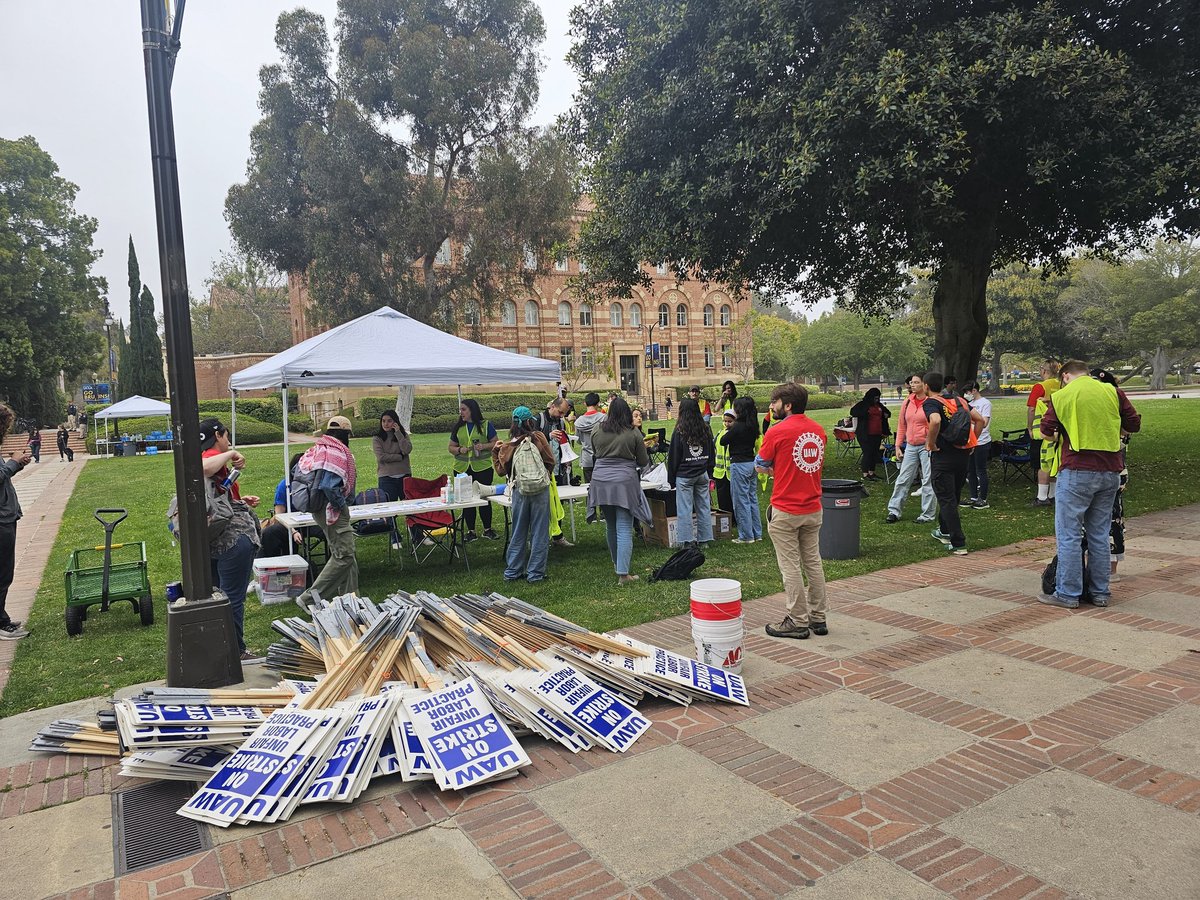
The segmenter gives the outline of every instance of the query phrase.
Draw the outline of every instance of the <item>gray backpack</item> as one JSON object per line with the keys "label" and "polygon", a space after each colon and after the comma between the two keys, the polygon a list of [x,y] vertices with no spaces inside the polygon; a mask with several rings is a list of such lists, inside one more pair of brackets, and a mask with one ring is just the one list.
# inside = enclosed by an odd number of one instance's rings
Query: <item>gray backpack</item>
{"label": "gray backpack", "polygon": [[532,439],[527,437],[519,443],[513,455],[510,473],[511,479],[518,491],[524,495],[533,495],[549,489],[550,477],[545,465],[540,451]]}

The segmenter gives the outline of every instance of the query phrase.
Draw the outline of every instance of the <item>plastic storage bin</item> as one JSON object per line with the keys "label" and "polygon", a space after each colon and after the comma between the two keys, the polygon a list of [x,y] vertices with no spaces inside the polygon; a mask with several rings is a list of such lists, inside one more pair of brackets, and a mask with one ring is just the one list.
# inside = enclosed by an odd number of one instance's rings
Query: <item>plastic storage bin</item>
{"label": "plastic storage bin", "polygon": [[308,565],[304,558],[298,555],[285,556],[256,559],[253,564],[254,579],[258,586],[262,604],[267,605],[285,602],[300,595],[306,588]]}

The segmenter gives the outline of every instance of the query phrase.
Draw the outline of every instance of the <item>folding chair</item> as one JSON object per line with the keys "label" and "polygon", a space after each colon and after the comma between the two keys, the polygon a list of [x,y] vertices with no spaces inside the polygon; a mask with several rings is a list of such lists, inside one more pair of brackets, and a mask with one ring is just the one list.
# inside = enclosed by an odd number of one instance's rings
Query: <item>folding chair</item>
{"label": "folding chair", "polygon": [[[352,527],[358,537],[383,534],[388,536],[388,555],[390,560],[394,535],[398,535],[395,516],[364,519],[352,522]],[[359,506],[386,502],[390,499],[385,492],[378,488],[371,488],[356,494],[352,500],[352,506]]]}
{"label": "folding chair", "polygon": [[1002,465],[1001,479],[1006,483],[1016,474],[1020,474],[1032,483],[1036,483],[1036,465],[1032,457],[1030,437],[1024,429],[1001,431],[998,455]]}
{"label": "folding chair", "polygon": [[[412,514],[407,517],[410,528],[419,528],[422,534],[422,540],[413,539],[410,543],[413,557],[417,563],[422,563],[440,549],[448,553],[448,561],[452,561],[459,554],[456,522],[453,513],[445,511],[432,511]],[[448,477],[444,474],[433,480],[427,480],[409,476],[404,483],[405,500],[439,498],[441,489],[447,485]]]}
{"label": "folding chair", "polygon": [[647,451],[653,465],[665,461],[669,452],[669,443],[666,439],[666,428],[649,428],[646,435]]}
{"label": "folding chair", "polygon": [[884,473],[885,483],[890,483],[893,476],[898,475],[899,465],[895,457],[895,453],[896,445],[894,441],[886,441],[881,444],[880,456],[880,460]]}
{"label": "folding chair", "polygon": [[856,433],[852,429],[835,426],[833,430],[835,441],[837,445],[837,453],[838,457],[851,455],[855,451],[862,452],[857,441]]}

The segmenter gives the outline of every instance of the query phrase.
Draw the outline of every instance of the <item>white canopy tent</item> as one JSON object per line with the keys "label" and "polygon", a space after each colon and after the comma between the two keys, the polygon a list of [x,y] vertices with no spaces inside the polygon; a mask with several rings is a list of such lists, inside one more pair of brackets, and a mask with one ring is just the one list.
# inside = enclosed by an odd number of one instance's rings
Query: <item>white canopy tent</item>
{"label": "white canopy tent", "polygon": [[161,416],[165,417],[170,428],[171,405],[167,403],[138,395],[134,395],[109,406],[100,412],[92,416],[94,435],[98,444],[98,420],[115,420],[140,417]]}
{"label": "white canopy tent", "polygon": [[411,411],[412,388],[416,385],[461,385],[557,383],[562,379],[559,362],[499,350],[451,335],[386,306],[318,335],[230,376],[229,385],[233,398],[232,427],[236,426],[236,399],[238,390],[280,388],[283,408],[284,443],[283,454],[285,477],[289,458],[287,391],[289,387],[388,386],[400,388],[399,406]]}

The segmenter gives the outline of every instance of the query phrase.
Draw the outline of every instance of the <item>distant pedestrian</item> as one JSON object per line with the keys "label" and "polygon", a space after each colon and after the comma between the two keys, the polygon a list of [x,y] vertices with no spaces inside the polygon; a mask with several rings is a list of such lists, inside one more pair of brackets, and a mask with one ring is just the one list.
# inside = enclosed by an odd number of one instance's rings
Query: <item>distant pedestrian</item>
{"label": "distant pedestrian", "polygon": [[77,415],[78,411],[76,406],[73,402],[68,405],[68,426],[73,429],[77,426]]}
{"label": "distant pedestrian", "polygon": [[762,539],[763,529],[758,497],[758,482],[755,471],[754,459],[756,446],[760,433],[757,408],[752,396],[740,396],[735,401],[734,408],[736,420],[718,439],[720,443],[728,448],[730,463],[730,480],[732,499],[736,513],[738,536],[733,542],[742,544],[753,543]]}
{"label": "distant pedestrian", "polygon": [[73,462],[74,455],[74,451],[69,445],[70,436],[66,425],[64,424],[59,427],[56,437],[58,450],[60,454],[60,462],[65,457],[68,462]]}
{"label": "distant pedestrian", "polygon": [[1057,376],[1058,366],[1054,360],[1046,359],[1041,364],[1040,369],[1041,381],[1034,385],[1027,400],[1027,429],[1030,439],[1030,457],[1038,467],[1037,476],[1037,494],[1031,505],[1037,507],[1046,507],[1054,504],[1056,485],[1050,471],[1049,460],[1043,458],[1040,424],[1046,406],[1053,394],[1061,388],[1061,382]]}
{"label": "distant pedestrian", "polygon": [[701,417],[699,405],[690,398],[684,398],[679,405],[679,421],[671,439],[667,464],[669,484],[676,490],[679,540],[682,547],[706,548],[713,539],[710,484],[715,469],[715,446],[711,430]]}
{"label": "distant pedestrian", "polygon": [[929,454],[925,446],[927,431],[927,420],[922,406],[927,397],[927,389],[922,376],[913,373],[908,380],[910,395],[902,402],[898,417],[895,458],[900,467],[884,523],[892,524],[900,520],[902,509],[911,487],[916,484],[921,496],[921,511],[915,522],[922,524],[934,522],[936,514],[936,501],[932,486]]}
{"label": "distant pedestrian", "polygon": [[[32,461],[32,453],[27,449],[0,463],[0,640],[17,640],[28,636],[29,632],[19,621],[13,621],[6,610],[6,601],[14,575],[17,522],[22,516],[22,511],[11,479]],[[15,413],[6,405],[0,402],[0,443],[8,433],[15,419]]]}
{"label": "distant pedestrian", "polygon": [[670,419],[671,417],[673,402],[672,398],[669,393],[665,398],[665,405],[667,414],[667,418]]}
{"label": "distant pedestrian", "polygon": [[356,461],[350,449],[350,441],[353,429],[352,423],[345,416],[334,416],[329,421],[324,433],[299,461],[298,468],[301,473],[316,472],[310,512],[316,524],[325,535],[329,551],[327,562],[312,585],[296,599],[299,606],[309,609],[314,592],[325,600],[357,591],[359,578],[355,534],[349,520],[349,503],[356,493]]}
{"label": "distant pedestrian", "polygon": [[35,463],[40,463],[40,457],[42,438],[39,430],[35,427],[31,427],[29,432],[28,445]]}
{"label": "distant pedestrian", "polygon": [[971,409],[964,398],[945,392],[943,376],[937,372],[928,372],[924,379],[929,395],[922,405],[928,424],[925,447],[930,456],[931,480],[939,506],[939,527],[932,532],[933,537],[944,544],[953,555],[966,555],[967,549],[958,509],[962,488],[966,481],[969,458],[975,441],[968,439],[961,444],[949,441],[944,433],[962,404],[968,406],[972,429],[976,438],[982,429],[983,420],[978,411]]}
{"label": "distant pedestrian", "polygon": [[988,471],[988,466],[991,450],[990,422],[992,415],[992,408],[990,400],[983,396],[978,382],[973,382],[967,386],[965,397],[984,419],[984,426],[978,437],[977,444],[971,456],[968,471],[968,482],[970,489],[969,505],[978,509],[989,508],[988,497],[990,485]]}
{"label": "distant pedestrian", "polygon": [[[507,477],[511,485],[512,517],[512,531],[505,555],[504,579],[507,583],[523,579],[532,584],[546,580],[550,544],[551,476],[556,464],[554,453],[546,436],[539,427],[532,411],[527,406],[519,406],[513,410],[509,441],[494,443],[491,452],[493,468],[499,475]],[[526,444],[534,448],[533,454],[522,446]]]}
{"label": "distant pedestrian", "polygon": [[880,459],[880,450],[883,440],[892,433],[888,421],[891,412],[881,403],[881,391],[874,387],[867,390],[862,399],[849,410],[853,420],[856,437],[862,451],[862,473],[865,480],[877,480],[876,469]]}

